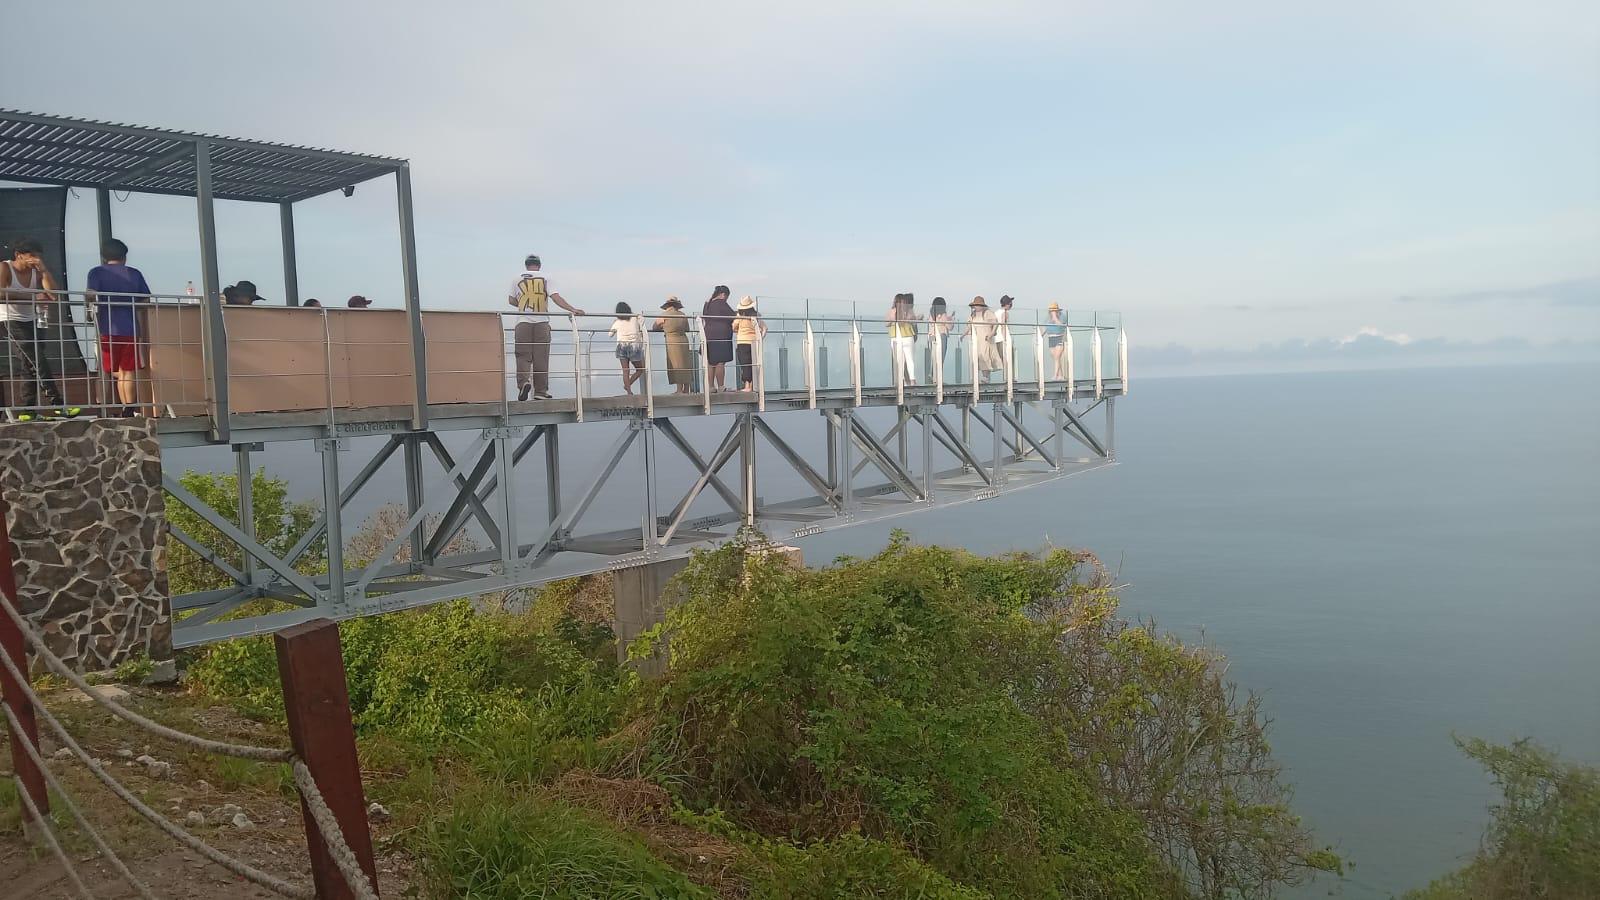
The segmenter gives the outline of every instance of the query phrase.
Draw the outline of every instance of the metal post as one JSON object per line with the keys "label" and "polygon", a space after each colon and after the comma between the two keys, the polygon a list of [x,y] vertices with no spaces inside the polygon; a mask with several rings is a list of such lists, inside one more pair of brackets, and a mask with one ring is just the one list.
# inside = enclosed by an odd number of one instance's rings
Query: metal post
{"label": "metal post", "polygon": [[838,412],[839,426],[837,430],[840,450],[840,467],[838,471],[838,481],[840,492],[840,506],[841,512],[848,514],[854,505],[853,491],[852,428],[853,411],[847,409]]}
{"label": "metal post", "polygon": [[645,366],[641,376],[643,383],[643,395],[645,399],[645,411],[647,417],[654,417],[654,400],[652,380],[653,368],[650,334],[645,325],[643,314],[636,314],[635,321],[642,339],[643,360]]}
{"label": "metal post", "polygon": [[1065,370],[1067,385],[1066,398],[1069,402],[1074,398],[1075,388],[1074,349],[1074,343],[1069,323],[1064,332],[1064,348]]}
{"label": "metal post", "polygon": [[1043,327],[1037,327],[1035,338],[1036,373],[1038,384],[1038,400],[1045,400],[1046,384],[1047,380],[1045,366],[1046,357],[1044,331]]}
{"label": "metal post", "polygon": [[1097,325],[1092,333],[1091,348],[1091,353],[1093,369],[1095,397],[1100,398],[1103,394],[1102,369],[1102,353],[1101,338]]}
{"label": "metal post", "polygon": [[[402,438],[403,462],[405,468],[407,517],[413,516],[425,501],[425,488],[421,470],[422,460],[420,453],[420,438],[415,435],[406,435]],[[412,529],[410,546],[410,559],[413,566],[432,563],[433,559],[424,559],[426,542],[422,529]]]}
{"label": "metal post", "polygon": [[758,326],[753,352],[753,361],[755,365],[753,389],[756,393],[758,411],[765,412],[766,406],[766,371],[764,351],[764,336]]}
{"label": "metal post", "polygon": [[99,187],[96,191],[96,198],[98,229],[98,237],[102,244],[114,237],[110,199],[110,190]]}
{"label": "metal post", "polygon": [[743,510],[743,523],[745,527],[754,527],[756,519],[756,490],[754,414],[749,413],[739,413],[741,471]]}
{"label": "metal post", "polygon": [[[274,638],[289,734],[294,752],[304,763],[376,896],[378,885],[338,627],[329,619],[316,619],[278,632]],[[302,797],[301,806],[316,894],[319,900],[342,900],[355,897],[321,835],[321,830]]]}
{"label": "metal post", "polygon": [[548,522],[555,523],[560,517],[562,513],[559,445],[558,441],[559,429],[556,425],[546,425],[543,440],[545,449]]}
{"label": "metal post", "polygon": [[713,389],[709,373],[708,348],[707,340],[704,330],[702,321],[697,329],[699,350],[700,372],[703,391],[703,412],[706,416],[711,414]]}
{"label": "metal post", "polygon": [[996,487],[1002,485],[1004,476],[1003,457],[1004,442],[1002,435],[1003,422],[1000,413],[1000,403],[993,404],[991,430],[993,438],[993,455],[991,484]]}
{"label": "metal post", "polygon": [[862,402],[862,383],[864,376],[860,329],[858,320],[852,319],[851,354],[851,373],[855,406],[859,407]]}
{"label": "metal post", "polygon": [[[25,792],[41,815],[47,816],[50,808],[47,786],[43,774],[23,745],[27,744],[37,750],[40,746],[34,707],[25,695],[24,686],[14,681],[4,667],[0,667],[0,700],[14,715],[22,728],[15,730],[8,727],[11,763],[20,791]],[[21,611],[16,584],[7,521],[10,512],[4,499],[0,497],[0,595],[20,615]],[[27,677],[29,669],[26,640],[18,624],[8,614],[0,613],[0,653],[7,657],[21,676]],[[19,804],[24,825],[31,828],[30,815],[24,804]],[[47,823],[38,823],[38,827],[49,828]]]}
{"label": "metal post", "polygon": [[806,327],[803,348],[805,359],[804,372],[809,408],[816,409],[817,405],[817,382],[815,338],[809,317],[806,322]]}
{"label": "metal post", "polygon": [[[499,428],[494,439],[494,451],[498,469],[498,487],[501,502],[496,506],[500,515],[499,529],[502,575],[511,576],[519,558],[520,546],[517,536],[517,505],[515,499],[514,463],[512,437],[513,429]],[[473,485],[469,484],[457,490],[474,490]]]}
{"label": "metal post", "polygon": [[[251,444],[234,444],[233,448],[236,458],[236,476],[238,500],[238,521],[240,529],[250,540],[253,545],[257,541],[253,504],[253,469],[251,463]],[[242,545],[243,558],[241,568],[248,583],[253,583],[258,562],[248,549],[249,545]]]}
{"label": "metal post", "polygon": [[907,408],[902,404],[897,409],[898,426],[897,437],[897,454],[902,467],[909,467],[909,431],[908,424],[910,417]]}
{"label": "metal post", "polygon": [[213,441],[227,442],[231,426],[228,385],[228,360],[227,339],[223,314],[216,237],[209,144],[203,140],[195,143],[196,165],[196,190],[204,298],[204,322],[206,337],[206,376],[210,390]]}
{"label": "metal post", "polygon": [[922,470],[921,487],[924,500],[930,501],[934,500],[933,491],[934,487],[933,474],[933,428],[932,417],[924,407],[920,416],[922,439]]}
{"label": "metal post", "polygon": [[575,407],[575,421],[580,422],[584,421],[584,398],[582,364],[582,339],[576,315],[569,313],[568,317],[571,328],[573,351],[573,364]]}
{"label": "metal post", "polygon": [[1064,433],[1065,424],[1062,409],[1063,401],[1057,400],[1052,405],[1051,412],[1053,428],[1052,435],[1052,449],[1055,464],[1053,468],[1057,471],[1062,469]]}
{"label": "metal post", "polygon": [[935,395],[935,405],[942,405],[944,401],[944,367],[943,363],[944,343],[944,337],[940,332],[938,324],[936,323],[930,326],[931,336],[931,349],[930,364],[934,373]]}
{"label": "metal post", "polygon": [[285,302],[289,306],[300,306],[293,208],[292,202],[285,201],[279,203]]}
{"label": "metal post", "polygon": [[826,447],[826,465],[827,483],[836,497],[839,489],[838,466],[838,456],[839,448],[834,419],[824,411]]}
{"label": "metal post", "polygon": [[1106,429],[1105,454],[1107,458],[1115,458],[1115,433],[1114,398],[1109,397],[1105,399],[1106,415]]}
{"label": "metal post", "polygon": [[1118,373],[1121,389],[1120,393],[1126,397],[1128,390],[1128,347],[1125,330],[1119,328],[1119,333],[1117,346],[1118,358]]}
{"label": "metal post", "polygon": [[405,306],[409,321],[409,342],[411,351],[414,385],[412,424],[413,430],[421,430],[427,427],[427,362],[426,341],[423,327],[417,266],[412,194],[408,163],[400,163],[395,170],[401,247],[401,256]]}
{"label": "metal post", "polygon": [[654,442],[654,429],[651,421],[647,419],[636,423],[636,427],[641,429],[643,461],[643,503],[641,529],[641,549],[649,555],[655,552],[659,532],[656,496],[656,456]]}
{"label": "metal post", "polygon": [[1006,389],[1005,398],[1008,404],[1013,402],[1015,369],[1014,337],[1009,328],[1009,322],[1001,326],[1004,330],[1005,341],[1002,343],[1003,353],[1002,361],[1005,368],[1006,379],[1005,384]]}
{"label": "metal post", "polygon": [[328,438],[315,441],[322,457],[323,485],[328,566],[328,600],[333,603],[344,603],[344,570],[342,552],[342,520],[340,479],[338,461],[341,438]]}

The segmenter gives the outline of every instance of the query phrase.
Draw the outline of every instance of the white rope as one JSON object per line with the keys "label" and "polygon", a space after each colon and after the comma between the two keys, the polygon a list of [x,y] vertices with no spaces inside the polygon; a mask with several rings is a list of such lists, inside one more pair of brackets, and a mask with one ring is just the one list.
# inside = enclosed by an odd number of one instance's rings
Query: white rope
{"label": "white rope", "polygon": [[[52,824],[40,812],[28,790],[21,788],[18,793],[22,803],[47,844],[61,863],[66,874],[75,886],[80,896],[88,900],[94,900],[94,896],[78,875],[69,858],[60,845],[55,836]],[[0,654],[0,658],[4,658],[4,654]]]}
{"label": "white rope", "polygon": [[[76,688],[124,720],[169,739],[200,750],[249,759],[291,763],[295,781],[320,833],[320,838],[351,890],[361,900],[379,900],[376,893],[345,837],[308,767],[289,750],[234,744],[198,737],[158,723],[92,691],[92,687],[53,652],[1,592],[0,604],[51,669],[69,681]],[[236,874],[288,897],[314,897],[314,890],[279,879],[214,849],[141,802],[85,752],[44,704],[25,676],[6,655],[0,652],[0,661],[22,687],[24,695],[62,740],[108,788],[172,838],[196,850]],[[47,768],[40,765],[100,848],[145,898],[150,896],[77,811]],[[6,715],[17,728],[9,707]],[[29,745],[29,752],[37,758],[37,752]]]}
{"label": "white rope", "polygon": [[360,900],[378,900],[377,894],[353,851],[348,844],[336,819],[321,793],[309,768],[297,758],[292,765],[294,779],[319,830],[322,841],[354,895]]}
{"label": "white rope", "polygon": [[293,884],[224,854],[190,834],[148,806],[104,770],[102,766],[76,742],[66,728],[41,700],[27,679],[6,653],[0,653],[0,663],[22,688],[24,696],[72,753],[90,769],[102,783],[137,812],[179,843],[203,855],[237,875],[284,896],[314,900],[315,892],[310,887]]}
{"label": "white rope", "polygon": [[177,743],[185,744],[202,751],[266,762],[289,762],[295,758],[291,750],[228,743],[195,736],[153,721],[94,691],[92,686],[47,647],[44,641],[1,592],[0,606],[17,624],[25,637],[51,670],[65,679],[81,692],[122,719]]}
{"label": "white rope", "polygon": [[[109,846],[72,799],[66,788],[59,780],[33,744],[24,738],[19,742],[57,796],[102,854],[127,881],[144,900],[156,900],[148,888],[131,872],[120,858]],[[0,704],[11,727],[18,736],[24,734],[20,721],[9,706]]]}

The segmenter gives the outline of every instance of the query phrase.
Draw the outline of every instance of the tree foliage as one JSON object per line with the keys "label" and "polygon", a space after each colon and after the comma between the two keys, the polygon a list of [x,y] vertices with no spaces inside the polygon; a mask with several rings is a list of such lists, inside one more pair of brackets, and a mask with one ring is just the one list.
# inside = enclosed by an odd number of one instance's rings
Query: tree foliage
{"label": "tree foliage", "polygon": [[1600,896],[1600,769],[1563,761],[1549,750],[1525,738],[1504,746],[1477,739],[1456,739],[1457,747],[1483,766],[1502,793],[1503,801],[1491,808],[1491,820],[1477,855],[1467,866],[1422,890],[1406,895],[1408,900],[1583,900]]}

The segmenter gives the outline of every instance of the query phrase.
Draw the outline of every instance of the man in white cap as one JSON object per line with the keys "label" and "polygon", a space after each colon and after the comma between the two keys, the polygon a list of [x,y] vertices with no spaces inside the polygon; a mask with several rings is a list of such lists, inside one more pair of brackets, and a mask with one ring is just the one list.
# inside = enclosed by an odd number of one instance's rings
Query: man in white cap
{"label": "man in white cap", "polygon": [[530,253],[525,259],[525,270],[512,286],[508,296],[508,303],[520,313],[532,315],[514,327],[516,374],[519,387],[518,399],[524,401],[531,395],[539,399],[552,399],[549,390],[549,363],[552,329],[546,317],[548,302],[552,301],[574,315],[584,315],[584,311],[569,304],[560,294],[550,290],[548,279],[542,272],[541,259]]}

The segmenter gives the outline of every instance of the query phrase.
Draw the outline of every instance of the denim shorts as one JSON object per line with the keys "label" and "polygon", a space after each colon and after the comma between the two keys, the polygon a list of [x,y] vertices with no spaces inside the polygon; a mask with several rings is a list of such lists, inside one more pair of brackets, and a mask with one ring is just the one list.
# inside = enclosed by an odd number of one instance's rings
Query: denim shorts
{"label": "denim shorts", "polygon": [[644,362],[644,349],[642,343],[618,343],[615,353],[617,359],[627,362],[640,363]]}

